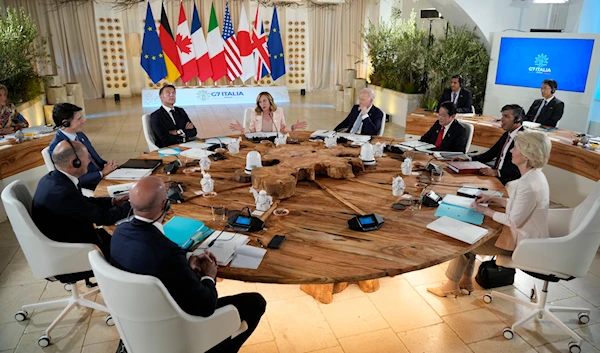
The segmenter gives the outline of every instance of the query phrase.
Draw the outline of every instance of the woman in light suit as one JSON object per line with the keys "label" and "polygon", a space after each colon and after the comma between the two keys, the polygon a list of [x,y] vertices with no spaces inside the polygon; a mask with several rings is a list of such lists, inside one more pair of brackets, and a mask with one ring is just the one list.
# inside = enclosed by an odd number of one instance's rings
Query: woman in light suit
{"label": "woman in light suit", "polygon": [[[547,180],[541,169],[548,161],[551,149],[551,142],[545,134],[538,132],[527,130],[516,135],[514,139],[514,147],[511,151],[513,163],[518,167],[522,177],[507,184],[509,198],[494,197],[483,195],[474,201],[471,207],[476,211],[490,217],[495,221],[510,227],[510,232],[504,232],[484,243],[469,253],[459,256],[451,261],[445,275],[450,280],[437,288],[428,288],[428,291],[438,296],[457,295],[465,288],[470,294],[474,289],[472,278],[475,264],[475,254],[486,255],[503,255],[510,256],[521,240],[528,238],[549,238],[548,221],[549,197],[549,188]],[[498,204],[506,209],[505,213],[495,211],[480,204],[489,202]]]}
{"label": "woman in light suit", "polygon": [[[284,116],[283,109],[277,107],[271,94],[267,92],[261,92],[258,96],[256,102],[256,107],[252,113],[249,124],[249,132],[285,132],[287,127]],[[233,131],[240,131],[240,133],[248,132],[237,120],[236,123],[231,123],[229,128]],[[291,131],[304,128],[308,125],[304,122],[297,121],[297,122],[289,127]]]}

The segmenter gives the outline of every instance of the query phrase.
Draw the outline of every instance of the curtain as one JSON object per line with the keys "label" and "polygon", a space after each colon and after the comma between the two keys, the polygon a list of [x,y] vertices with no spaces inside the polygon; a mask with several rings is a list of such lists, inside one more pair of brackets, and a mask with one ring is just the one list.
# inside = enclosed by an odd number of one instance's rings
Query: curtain
{"label": "curtain", "polygon": [[367,59],[361,34],[364,28],[370,11],[375,10],[375,4],[369,4],[369,0],[354,0],[349,4],[345,4],[332,7],[309,7],[308,12],[309,38],[309,64],[308,85],[309,91],[328,91],[333,90],[336,84],[342,84],[344,69],[357,69],[357,77],[366,77],[367,71]]}
{"label": "curtain", "polygon": [[59,74],[63,83],[72,82],[78,82],[82,84],[83,95],[85,99],[101,98],[103,93],[101,69],[95,24],[93,5],[92,1],[78,5],[70,5],[54,10],[50,4],[39,1],[15,0],[4,0],[4,6],[17,8],[24,7],[37,24],[40,35],[48,35],[47,49],[58,68],[49,67],[41,68],[41,74]]}

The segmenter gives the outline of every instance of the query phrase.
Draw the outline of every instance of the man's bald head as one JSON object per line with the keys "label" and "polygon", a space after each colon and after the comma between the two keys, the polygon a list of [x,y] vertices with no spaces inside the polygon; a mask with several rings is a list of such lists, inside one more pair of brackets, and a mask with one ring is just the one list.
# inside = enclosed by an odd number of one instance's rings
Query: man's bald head
{"label": "man's bald head", "polygon": [[134,212],[136,215],[153,219],[157,217],[162,213],[165,200],[166,200],[166,190],[164,182],[159,178],[152,176],[141,178],[130,190],[129,195],[129,199]]}
{"label": "man's bald head", "polygon": [[[61,170],[73,175],[78,176],[73,173],[73,170],[82,169],[87,170],[87,162],[86,164],[88,153],[87,148],[81,143],[77,141],[68,141],[64,140],[57,144],[52,154],[52,159],[56,167]],[[79,169],[73,166],[73,161],[77,158],[81,159],[82,165]]]}

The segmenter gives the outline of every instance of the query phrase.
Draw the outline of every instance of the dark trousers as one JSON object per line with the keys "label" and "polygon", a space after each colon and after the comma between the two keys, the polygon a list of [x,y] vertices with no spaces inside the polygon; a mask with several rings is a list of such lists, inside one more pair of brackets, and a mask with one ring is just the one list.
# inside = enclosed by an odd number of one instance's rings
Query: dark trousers
{"label": "dark trousers", "polygon": [[107,231],[102,228],[97,228],[96,233],[98,237],[98,241],[94,242],[100,249],[107,262],[110,262],[111,257],[110,256],[111,241],[112,237]]}
{"label": "dark trousers", "polygon": [[266,309],[266,300],[258,293],[243,293],[238,295],[223,297],[218,299],[217,307],[219,308],[230,304],[235,306],[239,313],[241,321],[246,321],[248,328],[247,330],[234,338],[233,339],[229,338],[219,344],[206,352],[209,353],[234,353],[239,351],[241,347],[254,331]]}

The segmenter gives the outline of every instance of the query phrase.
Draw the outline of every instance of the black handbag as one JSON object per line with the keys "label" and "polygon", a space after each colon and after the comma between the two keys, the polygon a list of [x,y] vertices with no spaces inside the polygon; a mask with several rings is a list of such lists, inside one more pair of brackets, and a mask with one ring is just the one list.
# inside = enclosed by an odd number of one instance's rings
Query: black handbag
{"label": "black handbag", "polygon": [[503,267],[496,264],[496,259],[495,257],[491,260],[482,262],[480,266],[477,274],[475,278],[477,283],[482,287],[486,289],[494,288],[513,284],[516,271],[515,269]]}

